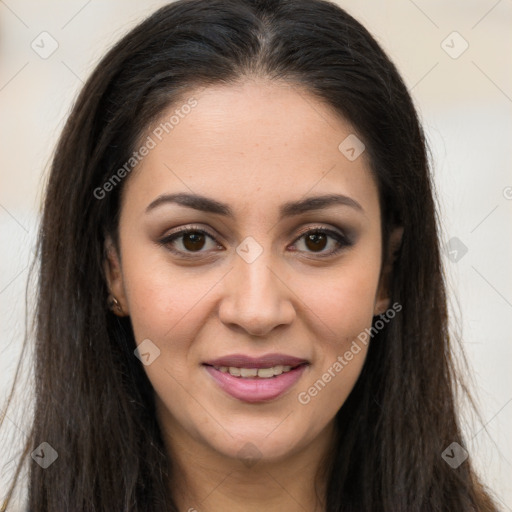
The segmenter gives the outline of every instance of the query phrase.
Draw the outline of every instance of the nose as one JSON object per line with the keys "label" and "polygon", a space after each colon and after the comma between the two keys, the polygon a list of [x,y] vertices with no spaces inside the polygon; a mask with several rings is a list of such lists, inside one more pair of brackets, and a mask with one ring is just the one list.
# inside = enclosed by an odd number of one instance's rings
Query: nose
{"label": "nose", "polygon": [[287,283],[287,277],[283,270],[279,271],[276,265],[272,265],[271,258],[266,257],[265,252],[254,261],[249,263],[240,258],[235,258],[234,268],[229,272],[224,281],[225,291],[219,309],[220,320],[229,327],[241,329],[254,336],[266,336],[279,326],[290,325],[295,317],[296,313],[291,299],[294,295]]}

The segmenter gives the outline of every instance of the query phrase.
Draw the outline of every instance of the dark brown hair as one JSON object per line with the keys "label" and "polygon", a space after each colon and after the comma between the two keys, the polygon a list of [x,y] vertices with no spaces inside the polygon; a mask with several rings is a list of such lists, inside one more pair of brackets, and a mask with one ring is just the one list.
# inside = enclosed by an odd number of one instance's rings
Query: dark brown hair
{"label": "dark brown hair", "polygon": [[[106,307],[108,291],[103,269],[105,236],[110,234],[116,240],[122,182],[100,200],[93,194],[128,160],[142,134],[170,105],[175,104],[194,88],[218,84],[231,84],[252,76],[285,81],[307,90],[351,123],[366,146],[380,194],[384,245],[394,224],[404,226],[403,240],[394,264],[391,299],[403,305],[403,311],[374,336],[358,383],[336,416],[337,438],[328,472],[326,510],[330,512],[493,511],[497,509],[475,476],[469,459],[454,470],[440,455],[453,442],[463,443],[455,409],[455,377],[448,334],[445,289],[439,249],[437,220],[425,141],[411,98],[394,65],[366,29],[337,5],[323,0],[179,0],[158,10],[119,41],[100,62],[77,99],[58,144],[47,185],[38,245],[39,273],[35,341],[35,409],[31,431],[18,470],[27,459],[29,467],[28,511],[177,511],[167,486],[174,465],[165,452],[154,408],[153,390],[139,360],[134,355],[135,342],[129,318],[118,319]],[[27,456],[44,441],[58,452],[58,460],[45,470]]]}

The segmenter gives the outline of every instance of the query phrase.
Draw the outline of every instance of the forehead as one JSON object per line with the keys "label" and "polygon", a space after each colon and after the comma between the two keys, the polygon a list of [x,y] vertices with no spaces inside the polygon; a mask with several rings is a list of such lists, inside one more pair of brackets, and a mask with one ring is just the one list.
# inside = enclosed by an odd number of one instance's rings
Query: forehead
{"label": "forehead", "polygon": [[248,80],[234,85],[211,86],[190,91],[182,100],[169,107],[144,135],[143,141],[151,140],[151,148],[130,176],[123,195],[130,198],[130,204],[145,207],[160,194],[180,192],[194,193],[216,198],[232,205],[234,210],[247,208],[257,199],[259,208],[271,208],[289,200],[311,195],[331,193],[340,193],[351,196],[371,212],[378,204],[378,194],[365,151],[357,159],[349,159],[343,151],[345,140],[351,141],[355,135],[352,126],[313,95],[296,85]]}

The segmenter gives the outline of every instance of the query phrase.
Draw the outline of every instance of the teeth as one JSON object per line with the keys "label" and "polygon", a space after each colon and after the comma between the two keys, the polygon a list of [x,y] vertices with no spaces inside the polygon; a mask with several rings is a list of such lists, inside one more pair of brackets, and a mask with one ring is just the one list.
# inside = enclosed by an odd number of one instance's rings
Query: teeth
{"label": "teeth", "polygon": [[218,367],[215,368],[223,373],[228,373],[233,376],[237,377],[246,378],[271,378],[275,376],[281,375],[282,373],[289,372],[293,367],[286,365],[277,365],[272,367],[266,368],[248,368],[228,367],[224,366]]}
{"label": "teeth", "polygon": [[283,365],[278,365],[274,367],[273,368],[273,373],[275,376],[279,375],[283,373]]}
{"label": "teeth", "polygon": [[269,378],[274,376],[274,373],[273,368],[267,368],[265,369],[258,369],[257,372],[258,377],[263,378]]}
{"label": "teeth", "polygon": [[245,378],[249,378],[256,377],[258,374],[258,370],[257,368],[245,369],[247,368],[242,368],[238,371],[240,371],[240,376]]}

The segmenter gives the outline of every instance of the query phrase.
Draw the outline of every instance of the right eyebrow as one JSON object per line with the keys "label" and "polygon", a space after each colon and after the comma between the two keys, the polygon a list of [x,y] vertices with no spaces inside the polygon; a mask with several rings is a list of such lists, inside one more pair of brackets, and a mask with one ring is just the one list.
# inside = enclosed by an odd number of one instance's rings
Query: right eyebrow
{"label": "right eyebrow", "polygon": [[165,194],[158,197],[146,207],[146,213],[164,204],[173,203],[198,210],[230,217],[234,217],[234,213],[230,207],[211,198],[194,194],[182,193],[178,193],[176,194]]}

